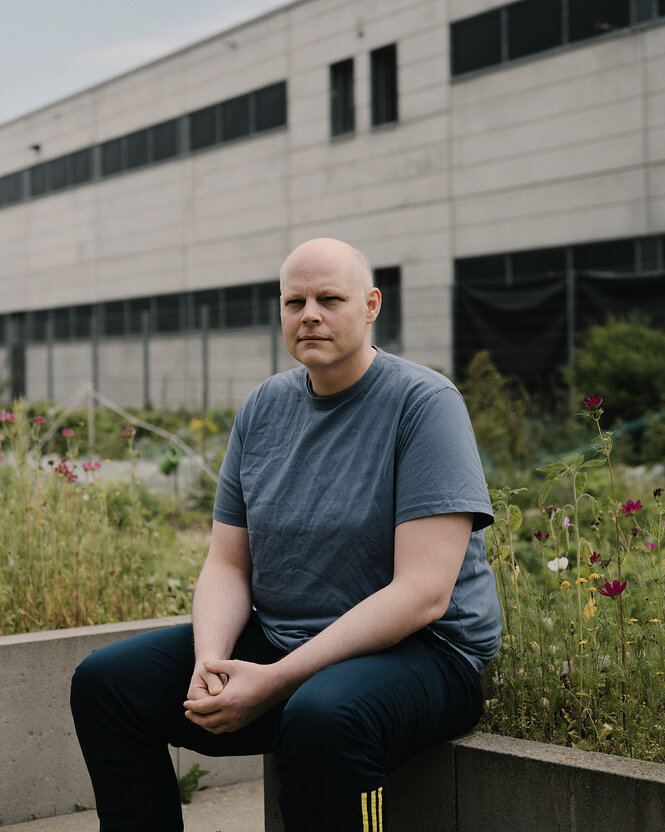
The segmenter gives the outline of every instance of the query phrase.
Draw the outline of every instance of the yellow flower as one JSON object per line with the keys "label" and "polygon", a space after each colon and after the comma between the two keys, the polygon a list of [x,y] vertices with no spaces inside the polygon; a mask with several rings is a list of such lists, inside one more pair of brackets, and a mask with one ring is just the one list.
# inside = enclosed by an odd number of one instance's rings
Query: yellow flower
{"label": "yellow flower", "polygon": [[586,591],[591,594],[597,592],[597,588],[592,586],[592,587],[587,588],[587,590]]}
{"label": "yellow flower", "polygon": [[581,640],[579,643],[580,646],[583,645],[587,644],[587,640]]}
{"label": "yellow flower", "polygon": [[649,620],[649,623],[660,623],[660,620],[657,618],[653,618]]}
{"label": "yellow flower", "polygon": [[560,589],[565,589],[570,587],[571,585],[567,580],[563,580],[560,585]]}
{"label": "yellow flower", "polygon": [[587,581],[588,580],[583,577],[579,577],[576,581],[576,583],[580,584],[582,583],[586,583]]}
{"label": "yellow flower", "polygon": [[596,580],[600,578],[601,576],[597,573],[594,572],[589,575],[589,580]]}
{"label": "yellow flower", "polygon": [[634,618],[630,618],[629,621],[629,623],[638,623],[638,619]]}

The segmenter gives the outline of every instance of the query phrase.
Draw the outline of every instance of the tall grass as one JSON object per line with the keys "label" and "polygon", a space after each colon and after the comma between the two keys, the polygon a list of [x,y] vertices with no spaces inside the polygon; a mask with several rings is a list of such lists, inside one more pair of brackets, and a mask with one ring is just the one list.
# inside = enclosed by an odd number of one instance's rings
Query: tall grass
{"label": "tall grass", "polygon": [[[612,436],[601,428],[602,396],[586,398],[584,414],[594,423],[595,455],[553,463],[540,468],[547,476],[536,505],[524,510],[524,490],[507,488],[492,491],[496,522],[486,535],[488,556],[495,571],[504,619],[503,647],[485,677],[486,705],[482,728],[503,734],[665,762],[665,578],[663,489],[623,499],[617,495],[611,462]],[[553,493],[559,502],[544,505]]]}
{"label": "tall grass", "polygon": [[[7,634],[138,619],[189,611],[192,588],[204,554],[183,545],[159,514],[165,507],[141,488],[132,474],[130,481],[102,485],[98,474],[101,463],[93,460],[75,463],[70,460],[76,454],[76,427],[63,430],[69,453],[40,468],[36,451],[38,441],[46,426],[41,418],[29,418],[20,404],[12,412],[0,411],[0,542],[0,633]],[[134,437],[131,429],[124,438],[131,457]]]}

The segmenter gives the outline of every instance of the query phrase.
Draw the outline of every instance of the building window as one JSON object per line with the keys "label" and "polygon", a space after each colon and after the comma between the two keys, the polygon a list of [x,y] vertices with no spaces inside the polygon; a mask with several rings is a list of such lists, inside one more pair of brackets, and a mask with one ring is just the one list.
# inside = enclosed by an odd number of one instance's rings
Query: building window
{"label": "building window", "polygon": [[45,163],[30,168],[30,192],[31,196],[37,196],[46,193],[47,189],[47,167]]}
{"label": "building window", "polygon": [[451,49],[452,75],[458,75],[500,63],[502,58],[501,43],[501,9],[495,9],[489,12],[455,22],[451,26]]}
{"label": "building window", "polygon": [[330,66],[330,103],[331,135],[336,136],[353,133],[355,129],[354,78],[354,60],[350,58]]}
{"label": "building window", "polygon": [[571,42],[604,35],[614,30],[628,26],[630,22],[629,0],[569,0],[569,37]]}
{"label": "building window", "polygon": [[256,131],[259,132],[286,125],[286,85],[284,81],[256,91],[254,94],[256,110]]}
{"label": "building window", "polygon": [[231,328],[248,327],[253,325],[254,320],[253,288],[251,285],[226,288],[225,293],[224,316],[225,328]]}
{"label": "building window", "polygon": [[371,66],[371,103],[372,125],[376,126],[396,122],[398,118],[397,54],[396,45],[391,44],[382,48],[372,51],[370,56]]}
{"label": "building window", "polygon": [[153,324],[153,320],[151,299],[146,297],[129,300],[127,305],[126,330],[128,334],[137,335],[143,334],[143,323],[147,314],[148,328],[151,331]]}
{"label": "building window", "polygon": [[216,144],[218,140],[217,117],[218,107],[212,106],[189,114],[190,150],[196,150]]}
{"label": "building window", "polygon": [[122,171],[122,140],[119,138],[101,144],[101,168],[102,176],[108,176]]}
{"label": "building window", "polygon": [[245,95],[223,102],[221,106],[222,114],[222,141],[228,141],[246,136],[250,134],[250,108],[249,104],[250,100],[248,95]]}
{"label": "building window", "polygon": [[484,256],[473,257],[455,261],[456,280],[472,283],[496,283],[500,284],[506,282],[506,260],[505,255],[488,255]]}
{"label": "building window", "polygon": [[126,137],[126,148],[127,168],[132,169],[147,164],[149,159],[148,129],[144,129],[131,134]]}
{"label": "building window", "polygon": [[217,330],[220,326],[220,315],[221,309],[219,289],[198,291],[193,294],[193,310],[194,318],[192,324],[193,329],[203,329],[203,310],[207,309],[208,328]]}
{"label": "building window", "polygon": [[23,197],[23,176],[22,172],[17,172],[0,178],[0,205],[8,205],[20,201]]}
{"label": "building window", "polygon": [[177,120],[174,119],[160,124],[149,129],[152,137],[152,161],[158,161],[176,156],[178,152],[177,131]]}
{"label": "building window", "polygon": [[514,59],[553,48],[562,44],[562,7],[561,0],[524,0],[507,6],[508,40],[508,59]]}
{"label": "building window", "polygon": [[71,166],[72,184],[80,184],[89,181],[92,177],[92,148],[85,149],[71,154]]}
{"label": "building window", "polygon": [[169,295],[164,295],[154,298],[154,328],[156,332],[176,332],[181,329],[180,310],[180,294],[171,294]]}
{"label": "building window", "polygon": [[377,345],[386,349],[399,350],[401,339],[401,272],[399,267],[378,268],[374,272],[374,282],[381,292],[382,296],[382,304],[380,313],[374,325],[374,339]]}
{"label": "building window", "polygon": [[48,189],[51,191],[59,190],[66,187],[69,183],[69,178],[68,174],[69,166],[69,157],[61,157],[47,163],[48,173]]}
{"label": "building window", "polygon": [[106,336],[113,336],[124,335],[126,331],[125,322],[125,301],[111,301],[103,304],[103,331]]}

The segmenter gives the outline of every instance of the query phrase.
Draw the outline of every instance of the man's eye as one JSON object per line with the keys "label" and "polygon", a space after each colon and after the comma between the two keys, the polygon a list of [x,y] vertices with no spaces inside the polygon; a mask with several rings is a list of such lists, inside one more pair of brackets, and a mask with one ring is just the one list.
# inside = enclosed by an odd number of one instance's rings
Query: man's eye
{"label": "man's eye", "polygon": [[300,305],[304,302],[303,301],[299,299],[292,299],[287,301],[285,305],[288,306]]}

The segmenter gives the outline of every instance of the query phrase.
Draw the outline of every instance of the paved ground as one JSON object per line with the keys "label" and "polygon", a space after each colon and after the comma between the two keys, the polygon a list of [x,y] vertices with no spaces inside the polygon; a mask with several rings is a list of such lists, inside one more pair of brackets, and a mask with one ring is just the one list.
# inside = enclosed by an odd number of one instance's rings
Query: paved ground
{"label": "paved ground", "polygon": [[[183,806],[183,813],[185,824],[185,832],[263,832],[264,826],[263,797],[263,780],[257,780],[223,787],[196,791],[190,804]],[[93,811],[85,811],[77,813],[16,824],[1,827],[2,832],[97,832],[98,828],[97,814]]]}

